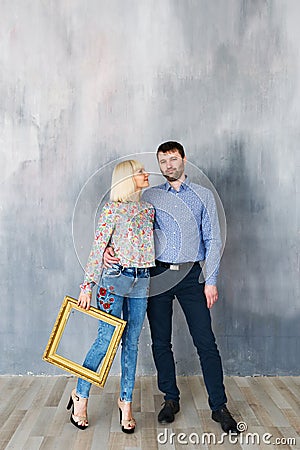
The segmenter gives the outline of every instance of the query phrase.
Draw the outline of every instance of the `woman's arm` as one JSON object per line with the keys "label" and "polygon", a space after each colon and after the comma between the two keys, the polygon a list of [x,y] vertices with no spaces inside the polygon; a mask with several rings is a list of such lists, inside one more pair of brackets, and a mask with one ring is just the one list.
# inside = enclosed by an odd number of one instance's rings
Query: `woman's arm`
{"label": "woman's arm", "polygon": [[[100,215],[94,239],[91,251],[85,269],[85,274],[83,283],[80,285],[81,289],[81,294],[91,296],[93,286],[98,282],[101,274],[103,253],[109,242],[115,227],[115,213],[111,203],[106,203],[103,208]],[[80,306],[83,304],[87,303],[88,298],[81,296]]]}

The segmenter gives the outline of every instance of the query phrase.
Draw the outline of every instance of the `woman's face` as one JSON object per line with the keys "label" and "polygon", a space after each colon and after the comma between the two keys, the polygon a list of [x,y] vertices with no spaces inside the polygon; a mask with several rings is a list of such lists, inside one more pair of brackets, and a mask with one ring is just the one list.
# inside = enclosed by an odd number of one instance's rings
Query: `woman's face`
{"label": "woman's face", "polygon": [[149,186],[149,180],[148,182],[149,175],[150,174],[146,172],[144,168],[141,168],[136,171],[133,176],[136,186],[136,190],[140,190]]}

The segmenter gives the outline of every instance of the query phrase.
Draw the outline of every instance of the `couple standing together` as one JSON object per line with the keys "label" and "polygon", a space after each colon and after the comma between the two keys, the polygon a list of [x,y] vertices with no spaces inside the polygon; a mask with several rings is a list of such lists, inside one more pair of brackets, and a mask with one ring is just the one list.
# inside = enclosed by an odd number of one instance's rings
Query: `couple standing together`
{"label": "couple standing together", "polygon": [[[180,393],[176,383],[175,364],[171,345],[173,301],[176,296],[184,313],[191,336],[198,353],[213,419],[219,423],[225,432],[238,432],[237,424],[226,407],[227,400],[223,380],[222,364],[211,326],[210,309],[219,298],[216,284],[220,260],[221,242],[218,218],[214,197],[210,190],[191,182],[185,174],[186,157],[183,146],[179,142],[167,141],[157,148],[157,159],[162,174],[166,179],[166,183],[148,189],[141,195],[143,189],[149,187],[148,174],[141,163],[132,159],[117,164],[113,172],[110,201],[105,204],[101,212],[93,244],[85,270],[85,275],[77,305],[85,309],[90,309],[93,285],[97,284],[97,305],[99,309],[118,317],[123,317],[127,322],[122,338],[120,395],[118,401],[121,430],[126,433],[133,433],[136,426],[132,413],[132,395],[134,387],[139,338],[146,312],[150,326],[153,356],[157,371],[158,387],[164,394],[164,404],[158,415],[159,423],[172,423],[179,408]],[[80,430],[88,427],[87,406],[91,383],[79,378],[76,387],[71,394],[68,409],[72,408],[70,420]],[[83,366],[96,372],[104,356],[113,331],[102,321],[98,329],[98,336],[86,356]],[[205,262],[205,283],[198,282],[202,271],[200,263]]]}

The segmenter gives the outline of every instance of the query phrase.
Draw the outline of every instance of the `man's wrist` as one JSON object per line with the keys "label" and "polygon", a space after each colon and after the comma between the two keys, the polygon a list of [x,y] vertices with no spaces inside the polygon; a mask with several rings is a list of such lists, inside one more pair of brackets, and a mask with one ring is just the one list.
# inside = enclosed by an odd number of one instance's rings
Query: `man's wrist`
{"label": "man's wrist", "polygon": [[214,277],[210,277],[209,279],[205,280],[205,285],[216,286],[217,284],[217,279]]}

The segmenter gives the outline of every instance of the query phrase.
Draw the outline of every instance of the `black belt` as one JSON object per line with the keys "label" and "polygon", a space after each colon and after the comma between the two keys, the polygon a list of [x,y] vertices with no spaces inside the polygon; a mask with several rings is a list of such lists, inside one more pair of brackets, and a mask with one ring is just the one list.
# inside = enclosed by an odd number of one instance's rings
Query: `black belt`
{"label": "black belt", "polygon": [[186,268],[190,268],[194,266],[195,265],[199,265],[199,261],[195,262],[189,262],[174,264],[176,263],[169,263],[156,260],[155,261],[156,266],[158,266],[170,269],[171,270],[178,270]]}

